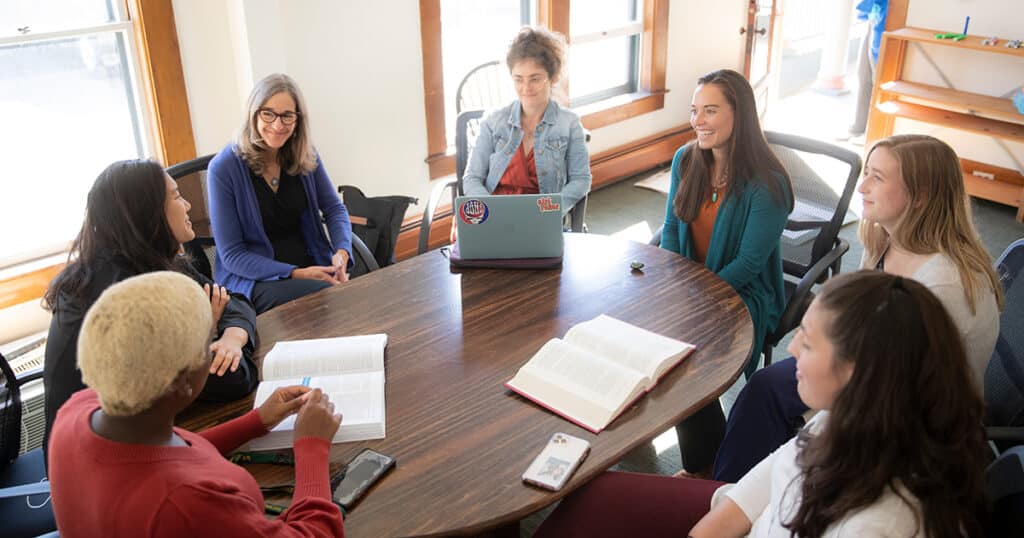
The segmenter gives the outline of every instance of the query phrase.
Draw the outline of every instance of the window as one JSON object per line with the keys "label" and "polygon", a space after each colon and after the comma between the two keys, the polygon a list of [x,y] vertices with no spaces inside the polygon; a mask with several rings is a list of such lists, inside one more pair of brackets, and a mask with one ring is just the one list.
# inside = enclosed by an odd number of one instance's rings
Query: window
{"label": "window", "polygon": [[601,101],[619,95],[633,93],[638,90],[641,40],[643,29],[642,12],[639,0],[590,0],[573,7],[570,13],[571,45],[569,53],[570,104],[575,108]]}
{"label": "window", "polygon": [[425,106],[430,177],[435,178],[454,173],[454,141],[455,95],[460,81],[473,67],[490,59],[500,60],[517,27],[526,24],[540,24],[570,37],[568,68],[563,84],[569,89],[570,105],[582,114],[583,126],[594,129],[662,108],[664,103],[667,41],[668,0],[496,0],[485,2],[466,0],[420,0],[421,34],[423,58]]}
{"label": "window", "polygon": [[[167,163],[194,157],[195,151],[178,50],[171,0],[3,0],[0,9],[0,107],[6,115],[6,128],[0,130],[0,145],[11,158],[6,160],[0,199],[0,268],[63,251],[81,226],[86,195],[99,171],[115,160],[154,156]],[[147,49],[137,49],[135,43],[146,43]]]}

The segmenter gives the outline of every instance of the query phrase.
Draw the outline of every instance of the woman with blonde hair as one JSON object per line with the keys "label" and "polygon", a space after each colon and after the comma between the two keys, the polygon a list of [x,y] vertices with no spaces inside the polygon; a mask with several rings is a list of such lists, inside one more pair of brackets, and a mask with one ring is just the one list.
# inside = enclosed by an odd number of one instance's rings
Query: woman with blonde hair
{"label": "woman with blonde hair", "polygon": [[[232,290],[250,297],[259,313],[299,297],[348,280],[347,270],[351,265],[351,227],[347,211],[311,142],[308,109],[296,82],[285,74],[272,74],[257,82],[248,99],[247,114],[235,142],[228,145],[210,162],[207,179],[211,225],[216,243],[215,280]],[[325,222],[329,235],[325,234],[321,221]]]}
{"label": "woman with blonde hair", "polygon": [[[965,349],[971,373],[968,380],[975,390],[981,392],[985,371],[999,333],[999,313],[1003,304],[1003,292],[989,256],[979,239],[971,218],[970,201],[966,193],[959,158],[946,143],[927,135],[897,135],[879,141],[869,150],[859,191],[863,195],[864,207],[859,233],[864,249],[862,268],[879,270],[915,280],[923,284],[938,298],[953,320]],[[716,480],[735,481],[762,459],[793,436],[802,423],[807,407],[798,398],[794,359],[790,358],[776,363],[755,373],[741,392],[730,413],[725,436],[716,459],[713,476]]]}
{"label": "woman with blonde hair", "polygon": [[[88,388],[78,392],[61,408],[53,429],[50,474],[54,515],[63,536],[343,536],[341,513],[331,498],[328,459],[331,441],[342,419],[322,391],[300,386],[278,387],[262,405],[242,416],[197,434],[174,426],[176,415],[192,403],[207,381],[209,332],[212,316],[208,297],[193,280],[177,272],[162,271],[129,278],[106,289],[86,315],[78,342],[79,365]],[[264,498],[254,477],[223,457],[255,437],[263,435],[287,417],[297,413],[294,435],[295,470],[294,495],[290,508],[274,521],[264,517]]]}

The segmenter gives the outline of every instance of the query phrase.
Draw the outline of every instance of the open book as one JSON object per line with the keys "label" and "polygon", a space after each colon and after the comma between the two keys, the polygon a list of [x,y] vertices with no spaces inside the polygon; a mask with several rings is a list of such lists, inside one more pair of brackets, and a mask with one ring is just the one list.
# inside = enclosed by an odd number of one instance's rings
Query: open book
{"label": "open book", "polygon": [[[372,335],[277,342],[263,360],[263,380],[257,388],[254,407],[261,405],[279,386],[302,385],[320,389],[328,395],[336,410],[343,414],[342,424],[333,439],[333,443],[383,438],[385,434],[384,367],[384,351],[387,341],[385,333]],[[293,433],[296,416],[291,415],[266,435],[250,441],[248,450],[267,450],[293,447]]]}
{"label": "open book", "polygon": [[639,397],[651,389],[663,375],[695,349],[693,345],[657,334],[605,315],[572,326],[563,339],[551,339],[506,383],[506,387],[595,433],[599,433]]}

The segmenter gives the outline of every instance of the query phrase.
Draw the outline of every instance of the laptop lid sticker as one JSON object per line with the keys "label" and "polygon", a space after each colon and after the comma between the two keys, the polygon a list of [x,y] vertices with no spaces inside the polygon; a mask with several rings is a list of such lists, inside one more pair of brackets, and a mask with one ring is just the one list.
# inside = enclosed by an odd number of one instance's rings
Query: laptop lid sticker
{"label": "laptop lid sticker", "polygon": [[551,197],[542,197],[537,199],[537,204],[539,209],[541,213],[548,212],[553,212],[560,211],[560,203],[553,201]]}
{"label": "laptop lid sticker", "polygon": [[485,202],[478,199],[470,199],[463,202],[459,208],[459,217],[464,224],[480,224],[486,221],[489,215],[489,209]]}

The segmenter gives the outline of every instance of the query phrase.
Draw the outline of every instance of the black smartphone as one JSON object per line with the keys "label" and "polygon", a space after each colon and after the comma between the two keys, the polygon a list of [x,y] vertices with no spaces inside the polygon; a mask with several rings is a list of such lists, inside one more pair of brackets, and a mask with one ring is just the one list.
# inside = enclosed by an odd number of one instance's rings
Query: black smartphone
{"label": "black smartphone", "polygon": [[344,507],[346,511],[350,511],[358,502],[364,493],[382,476],[392,469],[396,463],[395,459],[367,448],[362,451],[345,466],[345,474],[339,485],[334,489],[333,496],[334,501]]}

